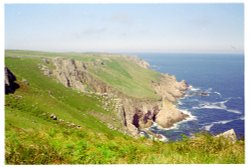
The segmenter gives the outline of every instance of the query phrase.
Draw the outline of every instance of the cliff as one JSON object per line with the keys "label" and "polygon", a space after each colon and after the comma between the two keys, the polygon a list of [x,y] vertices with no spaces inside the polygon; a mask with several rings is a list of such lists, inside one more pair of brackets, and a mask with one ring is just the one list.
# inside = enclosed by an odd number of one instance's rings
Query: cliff
{"label": "cliff", "polygon": [[[93,56],[91,61],[84,59],[80,60],[61,58],[43,59],[44,64],[40,64],[40,67],[45,75],[55,78],[65,86],[70,87],[79,91],[87,93],[94,93],[103,96],[107,96],[103,103],[107,107],[111,108],[116,111],[118,117],[123,124],[125,131],[134,136],[138,136],[138,129],[150,127],[155,122],[164,128],[170,127],[175,123],[184,119],[188,116],[177,109],[175,105],[177,99],[183,96],[184,92],[187,88],[185,81],[177,82],[175,77],[167,74],[161,74],[151,70],[148,63],[138,58],[126,56],[115,56],[103,56],[95,57]],[[128,87],[136,90],[136,94],[126,89]],[[106,79],[112,76],[112,80],[108,80]]]}
{"label": "cliff", "polygon": [[[166,75],[165,80],[163,75],[135,63],[123,57],[108,55],[102,56],[91,53],[56,53],[29,51],[5,51],[5,65],[15,77],[20,87],[12,94],[6,94],[4,99],[5,125],[5,164],[142,164],[221,163],[245,163],[245,140],[234,140],[235,135],[232,130],[217,137],[213,137],[207,134],[197,134],[193,137],[176,142],[161,143],[143,138],[136,139],[120,132],[136,133],[141,128],[149,126],[157,118],[164,118],[158,114],[168,114],[175,121],[172,115],[176,111],[175,103],[167,100],[170,96],[175,99],[176,91],[160,91],[168,84],[164,82],[169,77],[168,87],[180,87],[185,86],[185,82],[178,83],[173,76]],[[150,138],[160,138],[160,136],[144,129]],[[171,124],[171,120],[163,121]],[[62,79],[60,82],[56,76]]]}

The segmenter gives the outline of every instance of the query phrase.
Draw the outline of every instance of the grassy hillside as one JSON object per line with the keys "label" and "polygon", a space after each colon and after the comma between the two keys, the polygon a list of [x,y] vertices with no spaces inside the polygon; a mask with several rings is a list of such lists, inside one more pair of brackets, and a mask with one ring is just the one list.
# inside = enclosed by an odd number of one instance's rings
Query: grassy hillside
{"label": "grassy hillside", "polygon": [[[112,110],[104,110],[98,96],[88,96],[66,87],[56,81],[44,75],[38,68],[38,64],[42,62],[41,58],[45,55],[39,52],[21,51],[22,52],[6,51],[5,65],[16,75],[20,88],[13,94],[5,95],[5,158],[6,164],[73,164],[128,163],[235,163],[244,163],[244,141],[237,141],[234,145],[221,138],[214,138],[207,134],[198,135],[195,139],[185,139],[179,142],[171,142],[167,144],[142,138],[138,139],[133,138],[114,130],[109,129],[107,125],[99,118],[103,117],[106,121],[113,122],[119,126],[120,124]],[[138,67],[131,65],[125,61],[121,63],[112,58],[112,61],[108,60],[105,62],[106,68],[103,75],[97,72],[97,68],[93,68],[93,73],[111,85],[121,85],[116,82],[111,80],[104,74],[113,73],[113,78],[117,77],[121,75],[123,81],[127,80],[129,85],[125,84],[121,86],[127,94],[133,95],[132,89],[136,89],[136,86],[142,87],[139,91],[145,90],[148,85],[129,83],[140,79],[132,77],[133,73]],[[152,72],[152,74],[141,76],[141,79],[150,80],[151,75],[157,77],[158,74]],[[49,117],[53,112],[58,118],[58,120],[53,120]],[[141,94],[152,97],[149,91]],[[96,61],[90,59],[94,57],[86,57],[86,61]],[[53,57],[54,53],[45,53]],[[80,128],[73,127],[72,124],[78,125]],[[123,59],[119,56],[116,60]],[[33,56],[35,52],[37,56]],[[27,80],[28,84],[24,81]]]}
{"label": "grassy hillside", "polygon": [[[38,58],[45,57],[63,57],[75,59],[90,63],[89,64],[89,71],[98,78],[113,87],[127,95],[138,98],[146,98],[155,99],[159,98],[154,92],[151,86],[152,81],[158,81],[160,78],[160,74],[154,71],[148,69],[142,68],[135,63],[128,59],[123,56],[114,55],[108,54],[103,54],[103,55],[91,53],[51,53],[47,52],[25,51],[20,51],[6,50],[6,57],[17,57],[30,58],[34,57]],[[99,62],[102,62],[102,65],[94,65]]]}
{"label": "grassy hillside", "polygon": [[157,96],[151,86],[151,82],[152,80],[156,81],[160,79],[160,74],[151,70],[142,68],[134,63],[122,57],[117,57],[113,56],[115,57],[109,57],[106,59],[101,60],[104,64],[105,65],[98,67],[92,66],[91,71],[94,74],[100,79],[104,81],[104,82],[117,89],[130,96],[138,98],[157,98]]}

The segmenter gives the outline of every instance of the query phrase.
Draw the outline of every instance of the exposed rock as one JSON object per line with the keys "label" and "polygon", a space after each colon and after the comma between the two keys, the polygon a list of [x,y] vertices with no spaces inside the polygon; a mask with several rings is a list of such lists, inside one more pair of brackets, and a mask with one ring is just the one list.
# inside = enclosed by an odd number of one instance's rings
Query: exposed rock
{"label": "exposed rock", "polygon": [[158,141],[167,142],[168,140],[166,137],[161,134],[156,134],[149,130],[148,130],[144,129],[146,130],[140,131],[140,136],[143,137],[141,136],[146,137],[152,139],[150,140]]}
{"label": "exposed rock", "polygon": [[69,123],[68,126],[71,127],[76,127],[77,125],[73,123]]}
{"label": "exposed rock", "polygon": [[[158,114],[159,110],[158,106],[154,106],[149,104],[144,103],[141,109],[137,108],[135,108],[134,115],[133,114],[132,124],[136,127],[141,129],[142,128],[147,128],[153,125],[153,123],[155,120],[156,115]],[[130,120],[130,118],[127,118],[127,120]],[[137,107],[139,107],[138,105]]]}
{"label": "exposed rock", "polygon": [[5,94],[12,93],[14,93],[17,88],[19,88],[19,86],[16,82],[15,84],[16,79],[15,75],[6,67],[5,68]]}
{"label": "exposed rock", "polygon": [[46,58],[42,58],[42,61],[47,64],[49,64],[49,60]]}
{"label": "exposed rock", "polygon": [[135,137],[138,137],[139,132],[138,128],[136,128],[133,124],[129,123],[128,122],[127,127],[129,134],[130,134]]}
{"label": "exposed rock", "polygon": [[[103,103],[105,110],[109,110],[110,107],[114,107],[117,111],[117,116],[123,124],[129,134],[133,136],[139,136],[139,129],[143,128],[147,128],[153,125],[154,120],[163,127],[170,127],[176,122],[180,121],[184,119],[189,116],[184,114],[177,109],[174,104],[176,100],[184,95],[185,91],[188,87],[185,81],[177,82],[175,77],[167,74],[162,74],[160,81],[151,81],[152,87],[155,91],[158,96],[162,97],[162,100],[152,100],[138,99],[126,96],[126,95],[111,87],[94,76],[87,70],[88,65],[83,62],[79,61],[60,58],[55,58],[50,61],[55,67],[55,69],[49,73],[53,76],[66,87],[70,87],[82,92],[88,92],[88,89],[91,89],[91,91],[95,92],[95,96]],[[136,58],[132,58],[126,57],[130,60],[135,62],[140,66],[144,68],[148,68],[149,64],[142,60]],[[97,66],[101,66],[106,65],[104,61],[98,59],[92,63]],[[41,67],[45,71],[46,67]],[[112,96],[114,99],[111,103]]]}
{"label": "exposed rock", "polygon": [[96,59],[95,62],[94,60],[92,65],[96,66],[105,65],[105,63],[100,59]]}
{"label": "exposed rock", "polygon": [[51,114],[50,117],[52,120],[57,120],[57,116],[55,114]]}
{"label": "exposed rock", "polygon": [[44,75],[49,76],[51,76],[52,72],[52,71],[48,69],[44,69],[44,71],[43,69]]}
{"label": "exposed rock", "polygon": [[27,85],[29,85],[29,83],[26,79],[22,79],[22,82]]}
{"label": "exposed rock", "polygon": [[[57,58],[53,60],[53,62],[56,68],[52,73],[52,75],[56,77],[59,81],[60,82],[67,87],[71,87],[78,90],[82,92],[86,92],[90,89],[95,92],[104,93],[108,92],[111,88],[107,85],[102,82],[91,75],[89,73],[84,62],[73,60],[64,59],[60,58]],[[88,89],[87,89],[86,85],[88,85]]]}
{"label": "exposed rock", "polygon": [[[49,76],[53,75],[52,74],[52,71],[46,66],[42,64],[40,64],[39,63],[38,68],[42,70],[44,75]],[[48,61],[47,58],[45,62]],[[47,62],[47,64],[48,64],[48,63]]]}
{"label": "exposed rock", "polygon": [[18,95],[17,95],[16,94],[15,99],[20,99],[24,96]]}
{"label": "exposed rock", "polygon": [[150,64],[145,61],[141,60],[138,62],[138,65],[144,68],[148,69],[150,66]]}
{"label": "exposed rock", "polygon": [[62,119],[58,119],[59,122],[63,123],[65,121]]}
{"label": "exposed rock", "polygon": [[205,92],[201,92],[200,95],[201,96],[209,96],[209,94]]}
{"label": "exposed rock", "polygon": [[166,93],[164,99],[169,101],[173,103],[177,100],[176,99],[172,94],[168,93]]}
{"label": "exposed rock", "polygon": [[164,101],[163,102],[163,107],[161,111],[156,115],[156,120],[155,122],[160,125],[160,126],[164,128],[168,128],[172,126],[173,126],[173,124],[182,120],[188,117],[188,115],[184,114],[180,111],[171,103],[167,100],[166,100]]}
{"label": "exposed rock", "polygon": [[230,129],[230,130],[224,132],[220,134],[216,135],[216,137],[223,137],[229,140],[230,142],[235,143],[237,141],[237,137],[235,132],[234,129]]}
{"label": "exposed rock", "polygon": [[188,85],[185,80],[181,80],[183,81],[179,82],[178,88],[183,91],[187,90],[188,89]]}
{"label": "exposed rock", "polygon": [[184,80],[180,82],[177,82],[175,77],[167,74],[164,74],[161,79],[160,82],[152,82],[153,87],[154,87],[157,94],[161,96],[162,96],[162,105],[158,105],[161,106],[159,112],[156,116],[156,123],[157,123],[164,128],[168,128],[172,126],[173,126],[173,124],[182,120],[188,117],[188,115],[184,114],[179,110],[178,110],[174,104],[177,100],[178,98],[183,97],[185,93],[184,91],[187,90],[188,86],[186,82]]}
{"label": "exposed rock", "polygon": [[172,102],[175,102],[176,100],[184,95],[184,91],[187,90],[188,86],[185,81],[177,82],[175,77],[173,76],[167,75],[169,74],[164,74],[161,79],[160,82],[152,82],[152,86],[153,86],[157,94],[163,97],[163,99],[166,99]]}
{"label": "exposed rock", "polygon": [[150,64],[142,59],[139,58],[135,56],[127,56],[127,60],[128,58],[130,62],[131,61],[135,63],[141,67],[147,69],[150,67]]}

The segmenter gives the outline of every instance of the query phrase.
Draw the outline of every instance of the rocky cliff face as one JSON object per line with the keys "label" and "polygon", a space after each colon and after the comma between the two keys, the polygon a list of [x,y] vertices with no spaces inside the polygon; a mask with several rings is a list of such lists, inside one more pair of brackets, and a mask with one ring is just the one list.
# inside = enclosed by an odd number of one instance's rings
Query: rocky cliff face
{"label": "rocky cliff face", "polygon": [[[46,60],[46,61],[45,65],[41,65],[40,66],[41,71],[42,70],[45,75],[54,77],[66,87],[70,87],[82,92],[88,92],[105,93],[112,92],[112,88],[102,82],[94,77],[90,74],[87,68],[88,64],[83,63],[85,62],[77,61],[72,59],[54,58],[56,59]],[[47,64],[51,64],[56,68],[52,69],[49,69],[46,65]]]}
{"label": "rocky cliff face", "polygon": [[185,81],[177,82],[175,77],[170,75],[164,74],[161,79],[159,83],[153,83],[153,86],[157,94],[161,96],[162,98],[162,107],[158,114],[157,114],[155,122],[157,123],[164,128],[168,128],[172,126],[175,122],[179,122],[189,116],[185,114],[184,114],[178,110],[174,104],[178,98],[184,96],[185,91],[188,87],[188,86]]}
{"label": "rocky cliff face", "polygon": [[[94,76],[88,71],[89,64],[84,62],[74,60],[59,58],[54,58],[49,61],[45,61],[45,65],[42,65],[41,68],[45,75],[53,76],[66,87],[70,87],[78,90],[82,92],[93,92],[100,95],[108,95],[112,101],[116,104],[114,108],[117,112],[117,115],[123,123],[124,127],[128,133],[134,136],[138,136],[138,130],[142,128],[146,128],[151,126],[155,122],[164,128],[167,128],[171,126],[176,122],[180,121],[184,119],[189,116],[184,114],[177,109],[174,104],[176,100],[184,95],[184,91],[187,89],[187,85],[185,81],[177,82],[174,76],[171,76],[166,74],[162,75],[162,76],[159,82],[152,82],[152,89],[154,89],[156,94],[161,97],[161,100],[151,100],[141,99],[130,97],[122,93],[118,90],[111,87]],[[142,60],[130,58],[132,62],[133,60],[138,65],[144,68],[148,68],[149,64]],[[50,63],[56,68],[52,69],[47,68],[46,64]]]}

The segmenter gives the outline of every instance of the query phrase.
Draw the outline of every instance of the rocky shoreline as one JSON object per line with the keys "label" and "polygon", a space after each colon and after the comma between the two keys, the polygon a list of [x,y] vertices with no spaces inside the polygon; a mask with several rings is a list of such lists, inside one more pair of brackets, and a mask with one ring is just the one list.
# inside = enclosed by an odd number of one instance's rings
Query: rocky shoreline
{"label": "rocky shoreline", "polygon": [[[139,137],[139,130],[141,129],[150,127],[155,122],[164,128],[168,128],[172,126],[177,122],[187,119],[189,115],[183,113],[176,107],[176,103],[179,98],[183,97],[188,87],[187,83],[184,81],[178,82],[174,76],[167,74],[161,74],[161,77],[159,81],[151,81],[152,88],[159,97],[162,97],[158,100],[146,99],[141,99],[128,96],[116,89],[108,85],[91,74],[88,70],[89,64],[85,62],[71,59],[59,58],[52,58],[50,59],[46,58],[42,60],[44,63],[39,65],[39,67],[43,72],[46,75],[54,78],[66,87],[70,87],[79,91],[87,93],[91,92],[98,96],[109,97],[104,100],[104,105],[115,104],[111,107],[116,110],[117,116],[123,124],[122,131],[135,137]],[[142,68],[149,68],[149,63],[137,58],[131,57],[125,57]],[[49,68],[49,66],[53,66],[55,68]]]}

